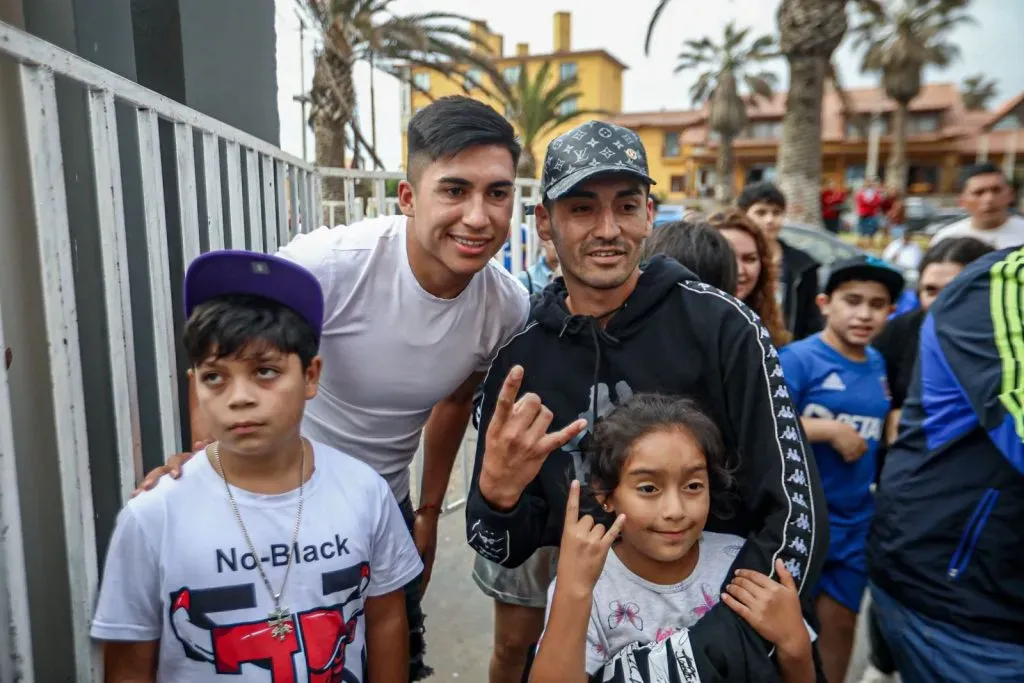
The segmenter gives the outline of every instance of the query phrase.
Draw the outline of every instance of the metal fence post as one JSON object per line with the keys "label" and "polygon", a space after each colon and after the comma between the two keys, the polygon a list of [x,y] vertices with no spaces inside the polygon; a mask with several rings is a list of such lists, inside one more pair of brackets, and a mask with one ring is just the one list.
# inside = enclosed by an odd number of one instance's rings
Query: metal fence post
{"label": "metal fence post", "polygon": [[180,451],[181,437],[177,368],[176,361],[167,231],[157,115],[152,110],[140,110],[137,114],[143,197],[152,307],[158,402],[160,411],[161,441],[166,458]]}
{"label": "metal fence post", "polygon": [[58,416],[55,425],[71,602],[72,634],[74,642],[76,681],[100,683],[101,665],[89,636],[89,627],[98,577],[88,443],[85,419],[85,402],[81,363],[68,211],[53,72],[44,67],[21,64],[20,71],[29,157],[29,174],[35,222],[41,228],[37,233],[43,277],[43,290],[54,412]]}
{"label": "metal fence post", "polygon": [[114,419],[120,477],[121,503],[126,503],[142,474],[141,432],[139,412],[133,321],[120,162],[114,99],[110,91],[91,91],[88,101],[92,140],[93,164],[96,181],[98,219],[102,249],[102,262],[107,328],[107,338],[110,361]]}

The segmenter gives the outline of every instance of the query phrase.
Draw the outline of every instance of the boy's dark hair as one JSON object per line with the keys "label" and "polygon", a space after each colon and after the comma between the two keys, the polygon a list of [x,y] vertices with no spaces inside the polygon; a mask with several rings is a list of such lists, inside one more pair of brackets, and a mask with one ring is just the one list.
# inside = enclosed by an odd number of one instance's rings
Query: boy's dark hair
{"label": "boy's dark hair", "polygon": [[645,260],[657,254],[662,254],[674,259],[695,273],[702,281],[730,294],[735,294],[738,276],[735,253],[727,239],[717,230],[707,223],[693,223],[685,221],[675,221],[663,225],[655,229],[645,245],[644,256]]}
{"label": "boy's dark hair", "polygon": [[248,295],[230,295],[211,300],[196,307],[184,326],[183,343],[190,365],[196,367],[212,356],[223,358],[235,355],[250,346],[277,350],[285,354],[298,354],[303,370],[307,369],[318,352],[318,341],[310,325],[292,309],[263,297]]}
{"label": "boy's dark hair", "polygon": [[978,258],[994,251],[993,247],[982,241],[972,237],[957,237],[943,240],[932,246],[925,252],[918,269],[918,273],[923,273],[928,266],[939,263],[956,263],[962,266],[966,266]]}
{"label": "boy's dark hair", "polygon": [[762,203],[778,207],[785,210],[787,206],[786,197],[778,187],[773,183],[766,181],[747,185],[741,192],[736,202],[738,207],[745,212],[752,206],[758,203]]}
{"label": "boy's dark hair", "polygon": [[1009,185],[1009,182],[1002,170],[994,164],[990,162],[976,164],[968,167],[962,176],[960,187],[961,192],[965,189],[969,180],[977,176],[997,174]]}
{"label": "boy's dark hair", "polygon": [[720,518],[726,518],[730,512],[727,495],[733,487],[734,479],[728,456],[720,430],[712,419],[692,399],[641,393],[632,396],[596,422],[592,437],[584,448],[590,467],[590,489],[598,493],[611,493],[619,484],[622,470],[629,457],[632,446],[640,439],[656,431],[668,429],[685,430],[694,440],[706,458],[711,489],[711,510]]}
{"label": "boy's dark hair", "polygon": [[410,181],[415,184],[424,167],[442,158],[449,158],[471,147],[483,145],[494,145],[506,147],[512,156],[513,166],[517,166],[521,153],[521,146],[516,137],[515,130],[509,122],[490,106],[465,96],[454,95],[441,98],[414,114],[408,125],[407,135],[408,147],[406,163],[407,175]]}

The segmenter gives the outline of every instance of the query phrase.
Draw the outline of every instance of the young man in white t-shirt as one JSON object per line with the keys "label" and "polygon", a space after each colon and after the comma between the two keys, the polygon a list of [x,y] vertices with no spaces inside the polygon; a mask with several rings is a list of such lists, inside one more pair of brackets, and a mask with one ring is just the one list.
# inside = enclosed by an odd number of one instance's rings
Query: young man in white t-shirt
{"label": "young man in white t-shirt", "polygon": [[[407,587],[412,665],[410,680],[419,680],[430,673],[423,661],[423,616],[419,603],[433,561],[440,509],[471,412],[473,394],[498,350],[525,326],[529,305],[526,288],[492,259],[507,239],[513,208],[515,171],[521,149],[512,126],[491,107],[466,97],[445,97],[414,114],[408,126],[407,175],[397,189],[402,215],[382,217],[299,235],[278,254],[308,268],[322,285],[325,301],[321,352],[324,367],[317,396],[309,402],[302,433],[367,463],[388,480],[425,563],[425,575]],[[409,468],[423,433],[425,441],[419,508],[414,513],[410,500]],[[144,488],[165,472],[175,472],[186,457],[177,457],[149,475]],[[206,426],[193,420],[193,437],[203,442],[208,435]]]}
{"label": "young man in white t-shirt", "polygon": [[316,396],[321,367],[319,352],[324,303],[318,280],[305,269],[283,258],[249,252],[217,251],[198,257],[186,274],[184,345],[195,381],[198,408],[214,442],[183,466],[187,477],[162,480],[150,494],[133,498],[119,515],[108,553],[91,634],[103,643],[107,683],[180,682],[296,683],[300,681],[390,683],[407,680],[408,666],[404,586],[422,571],[422,564],[386,482],[366,464],[299,434],[306,402]]}
{"label": "young man in white t-shirt", "polygon": [[967,173],[963,182],[959,199],[960,205],[969,213],[969,217],[954,223],[938,231],[932,239],[932,245],[951,237],[973,237],[987,243],[997,250],[1024,245],[1024,218],[1009,211],[1014,195],[1013,188],[1000,169],[989,162],[972,167]]}

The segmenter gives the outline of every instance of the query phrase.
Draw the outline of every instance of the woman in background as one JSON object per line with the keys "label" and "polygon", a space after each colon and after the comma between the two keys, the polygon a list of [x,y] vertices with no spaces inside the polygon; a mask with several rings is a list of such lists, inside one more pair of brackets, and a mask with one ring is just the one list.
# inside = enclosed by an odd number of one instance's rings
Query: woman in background
{"label": "woman in background", "polygon": [[715,214],[710,219],[710,224],[728,240],[735,255],[738,275],[735,295],[756,313],[770,333],[773,344],[779,348],[792,341],[792,336],[786,328],[776,295],[778,276],[770,254],[768,244],[762,232],[739,211],[733,210],[726,213]]}

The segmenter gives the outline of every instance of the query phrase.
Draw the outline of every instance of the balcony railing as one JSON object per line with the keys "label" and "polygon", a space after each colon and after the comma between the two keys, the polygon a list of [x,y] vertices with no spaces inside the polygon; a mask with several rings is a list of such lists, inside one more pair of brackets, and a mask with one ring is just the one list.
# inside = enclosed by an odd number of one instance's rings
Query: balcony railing
{"label": "balcony railing", "polygon": [[[65,549],[70,604],[58,606],[71,622],[75,682],[102,681],[101,665],[88,634],[99,576],[96,520],[91,469],[101,459],[115,459],[119,480],[118,507],[143,475],[138,359],[156,369],[155,391],[159,434],[147,435],[164,455],[179,452],[188,433],[178,406],[187,404],[179,354],[180,319],[173,306],[186,264],[205,250],[231,248],[272,251],[312,226],[349,224],[369,216],[395,213],[398,202],[387,194],[387,181],[401,179],[403,174],[318,168],[268,143],[156,93],[0,21],[0,60],[16,64],[24,116],[28,179],[41,285],[49,376],[39,380],[50,384],[56,448],[55,456],[64,538],[25,539],[17,469],[37,454],[15,453],[16,433],[7,368],[0,362],[0,681],[34,682],[25,543],[62,543]],[[102,247],[102,302],[86,313],[78,309],[71,227],[77,216],[69,216],[56,80],[73,83],[85,99],[97,226]],[[110,366],[109,405],[87,403],[79,329],[82,315],[103,315],[106,326],[106,355]],[[533,262],[537,253],[532,218],[523,211],[537,194],[537,181],[517,180],[513,225],[529,228],[512,230],[508,249],[513,273]],[[141,188],[145,258],[129,258],[125,205],[126,187]],[[112,416],[114,452],[92,452],[86,427],[86,413],[101,410]],[[345,200],[323,204],[318,201],[323,177],[342,177]],[[463,503],[470,472],[470,446],[465,444],[461,465],[462,488],[446,500],[447,510]],[[126,148],[137,151],[138,177],[126,185],[121,162]],[[131,141],[119,139],[118,124],[125,115],[132,118],[137,133]],[[147,291],[132,290],[129,275],[146,273]],[[0,353],[6,347],[4,331],[20,321],[0,318]],[[168,213],[166,183],[177,189]],[[151,342],[140,342],[139,329],[149,327]],[[372,189],[368,198],[358,190],[368,183]],[[181,258],[171,259],[172,246]]]}

